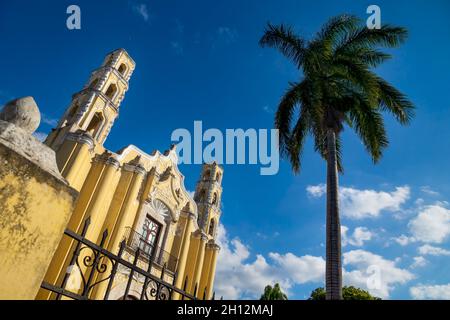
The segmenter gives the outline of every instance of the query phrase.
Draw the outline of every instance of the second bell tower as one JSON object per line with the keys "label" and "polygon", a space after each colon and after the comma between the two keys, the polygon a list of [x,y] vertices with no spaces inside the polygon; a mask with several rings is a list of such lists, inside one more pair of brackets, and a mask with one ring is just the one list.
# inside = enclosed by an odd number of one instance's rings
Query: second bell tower
{"label": "second bell tower", "polygon": [[201,178],[197,184],[194,199],[196,201],[198,209],[198,226],[213,239],[215,239],[217,228],[221,213],[221,208],[220,208],[222,192],[222,188],[221,186],[223,171],[222,167],[215,162],[211,164],[204,164],[202,170]]}

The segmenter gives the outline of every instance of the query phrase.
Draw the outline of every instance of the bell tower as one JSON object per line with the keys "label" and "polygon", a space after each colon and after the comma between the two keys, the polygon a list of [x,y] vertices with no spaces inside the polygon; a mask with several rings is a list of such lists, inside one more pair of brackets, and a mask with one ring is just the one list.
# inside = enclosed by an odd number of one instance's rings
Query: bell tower
{"label": "bell tower", "polygon": [[222,192],[222,185],[223,168],[215,162],[203,165],[200,179],[197,184],[194,199],[197,205],[198,221],[199,229],[192,233],[189,255],[189,259],[196,262],[187,269],[187,278],[191,280],[188,290],[192,294],[196,293],[198,298],[204,297],[209,300],[212,295],[217,258],[220,248],[216,242],[217,230],[221,212],[220,208]]}
{"label": "bell tower", "polygon": [[200,179],[197,184],[194,199],[196,201],[198,210],[198,224],[200,229],[207,234],[210,239],[215,239],[219,220],[221,214],[220,203],[221,203],[222,189],[221,185],[222,181],[223,169],[215,162],[208,164],[204,164],[202,170]]}
{"label": "bell tower", "polygon": [[101,66],[92,72],[83,89],[73,95],[71,103],[57,125],[48,136],[45,143],[55,151],[59,170],[73,188],[80,190],[90,169],[91,161],[96,154],[101,154],[105,152],[103,145],[119,112],[120,105],[129,86],[129,80],[135,68],[135,62],[124,49],[117,49],[106,56]]}
{"label": "bell tower", "polygon": [[120,105],[129,86],[128,83],[136,64],[124,49],[118,49],[108,54],[99,68],[93,71],[83,89],[73,95],[71,103],[60,120],[56,128],[51,132],[46,140],[46,144],[56,151],[60,148],[66,138],[73,133],[84,133],[90,137],[94,145],[102,145],[106,139],[116,118],[118,117]]}

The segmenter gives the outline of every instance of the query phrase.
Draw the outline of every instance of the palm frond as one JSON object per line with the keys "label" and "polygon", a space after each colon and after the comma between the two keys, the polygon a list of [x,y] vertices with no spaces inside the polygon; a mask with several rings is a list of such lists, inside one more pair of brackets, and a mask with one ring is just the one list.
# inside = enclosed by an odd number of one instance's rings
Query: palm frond
{"label": "palm frond", "polygon": [[299,173],[301,166],[301,157],[305,141],[309,131],[311,125],[309,115],[307,111],[307,107],[303,104],[302,107],[299,118],[295,126],[292,131],[289,141],[288,148],[288,156],[292,166],[294,173]]}
{"label": "palm frond", "polygon": [[355,30],[360,22],[359,18],[353,15],[342,14],[332,18],[324,25],[317,35],[316,39],[323,43],[324,47],[331,52],[337,44],[347,33]]}
{"label": "palm frond", "polygon": [[349,114],[351,121],[351,125],[361,139],[367,150],[376,164],[382,156],[383,151],[389,144],[385,128],[383,118],[379,111],[368,103],[363,97],[357,97],[355,96],[350,99],[353,101]]}
{"label": "palm frond", "polygon": [[353,32],[349,33],[343,40],[336,50],[337,55],[342,51],[348,50],[353,48],[366,47],[374,47],[378,46],[383,47],[389,47],[391,48],[396,47],[405,41],[408,35],[408,33],[406,29],[402,27],[396,27],[388,25],[384,25],[379,29],[370,29],[365,26],[362,26]]}
{"label": "palm frond", "polygon": [[293,60],[295,64],[299,67],[302,65],[302,62],[305,51],[305,42],[302,38],[298,37],[290,26],[286,26],[282,24],[277,26],[268,23],[265,31],[262,37],[259,42],[262,47],[270,47],[278,49],[280,52],[288,58]]}
{"label": "palm frond", "polygon": [[299,83],[290,83],[289,89],[285,93],[280,102],[277,110],[275,116],[275,128],[279,130],[280,137],[279,146],[282,154],[289,153],[289,144],[291,132],[291,127],[292,119],[296,107],[301,101],[301,93],[305,85],[304,81]]}
{"label": "palm frond", "polygon": [[331,57],[331,53],[326,50],[324,50],[324,46],[322,42],[316,39],[309,42],[305,51],[302,62],[303,71],[306,77],[313,76],[322,73],[327,68],[327,64]]}
{"label": "palm frond", "polygon": [[408,124],[414,116],[414,110],[415,108],[411,101],[408,100],[406,96],[390,84],[385,80],[377,76],[377,80],[380,90],[379,88],[380,107],[383,111],[387,111],[394,115],[397,120],[402,124]]}
{"label": "palm frond", "polygon": [[373,68],[392,58],[391,55],[372,48],[364,47],[359,47],[361,48],[356,48],[352,50],[341,51],[338,56],[339,58],[343,58],[348,60],[357,61],[366,65]]}
{"label": "palm frond", "polygon": [[[376,103],[379,96],[379,92],[378,77],[370,70],[368,68],[367,64],[361,62],[354,59],[341,58],[337,58],[335,61],[335,65],[334,67],[337,72],[339,76],[344,82],[340,81],[338,82],[346,84],[345,88],[348,88],[349,83],[351,85],[350,89],[351,91],[362,92],[366,95],[366,99],[372,104]],[[345,90],[343,93],[346,94]]]}

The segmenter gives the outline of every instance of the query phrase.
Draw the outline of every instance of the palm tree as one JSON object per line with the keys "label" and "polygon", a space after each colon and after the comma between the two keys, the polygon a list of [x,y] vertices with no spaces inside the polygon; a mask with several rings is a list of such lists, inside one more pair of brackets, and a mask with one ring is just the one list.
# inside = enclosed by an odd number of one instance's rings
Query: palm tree
{"label": "palm tree", "polygon": [[268,24],[259,45],[276,48],[294,63],[301,73],[300,81],[290,84],[279,104],[275,117],[275,127],[280,131],[280,153],[289,159],[295,173],[299,172],[301,165],[301,156],[306,136],[310,133],[314,140],[315,149],[327,162],[326,258],[326,299],[342,299],[342,275],[340,226],[338,188],[338,173],[343,171],[341,159],[341,133],[345,125],[355,130],[375,163],[381,158],[383,150],[389,145],[382,117],[383,112],[391,113],[402,125],[408,124],[414,114],[414,107],[407,97],[381,77],[374,73],[373,69],[391,57],[380,49],[396,47],[407,38],[406,28],[384,25],[379,29],[368,29],[356,16],[340,15],[329,20],[316,35],[313,39],[308,41],[296,35],[291,27],[283,25],[276,26]]}
{"label": "palm tree", "polygon": [[282,291],[280,286],[277,282],[273,288],[271,285],[267,285],[264,290],[264,293],[261,295],[260,300],[288,300],[288,298],[286,294]]}

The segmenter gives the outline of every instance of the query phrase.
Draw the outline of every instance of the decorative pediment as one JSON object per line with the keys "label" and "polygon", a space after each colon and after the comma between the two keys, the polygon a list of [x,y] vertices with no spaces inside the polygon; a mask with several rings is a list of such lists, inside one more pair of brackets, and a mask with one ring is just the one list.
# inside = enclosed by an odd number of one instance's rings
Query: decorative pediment
{"label": "decorative pediment", "polygon": [[165,218],[170,216],[172,220],[177,221],[179,217],[179,205],[175,200],[171,191],[167,186],[158,184],[153,187],[152,191],[149,195],[147,202],[154,211],[160,213]]}
{"label": "decorative pediment", "polygon": [[151,202],[151,199],[160,199],[169,206],[172,211],[173,219],[178,220],[179,211],[188,206],[191,213],[197,215],[197,205],[185,188],[184,183],[184,177],[178,169],[178,159],[175,146],[171,146],[171,148],[163,153],[163,154],[156,150],[150,154],[144,152],[135,146],[130,145],[117,152],[118,160],[122,163],[126,163],[139,156],[140,162],[147,172],[154,172],[157,177],[148,197],[147,202]]}
{"label": "decorative pediment", "polygon": [[159,182],[163,182],[169,179],[173,176],[171,172],[172,171],[172,167],[170,165],[169,168],[168,166],[162,174],[160,174]]}

